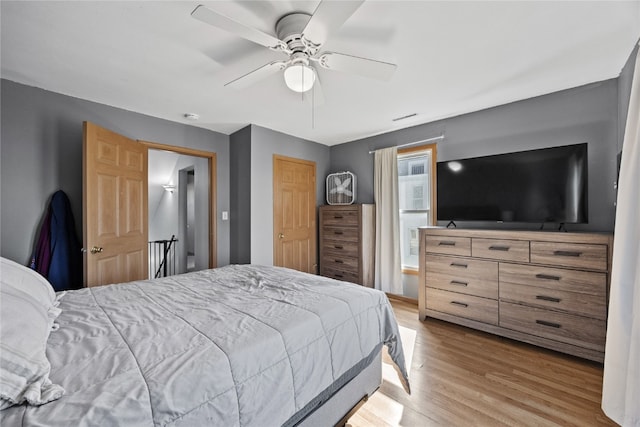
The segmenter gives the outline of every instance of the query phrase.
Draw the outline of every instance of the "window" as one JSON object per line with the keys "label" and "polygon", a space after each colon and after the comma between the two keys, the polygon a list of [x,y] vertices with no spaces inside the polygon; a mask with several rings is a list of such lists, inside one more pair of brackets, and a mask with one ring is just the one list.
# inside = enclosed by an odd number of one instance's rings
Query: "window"
{"label": "window", "polygon": [[435,144],[402,150],[398,150],[398,173],[400,228],[401,258],[403,271],[417,271],[418,267],[419,241],[419,234],[418,227],[434,224],[435,213],[433,211],[433,201],[435,197],[433,183],[435,155]]}

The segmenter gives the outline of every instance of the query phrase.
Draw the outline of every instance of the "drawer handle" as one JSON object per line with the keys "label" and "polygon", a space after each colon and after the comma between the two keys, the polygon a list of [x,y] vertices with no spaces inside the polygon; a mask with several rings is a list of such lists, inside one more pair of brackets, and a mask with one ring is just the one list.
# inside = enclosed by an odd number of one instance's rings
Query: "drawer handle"
{"label": "drawer handle", "polygon": [[337,277],[341,278],[345,276],[341,275],[343,274],[335,273],[334,276]]}
{"label": "drawer handle", "polygon": [[562,278],[560,276],[550,275],[540,273],[535,275],[536,278],[540,279],[553,280],[558,281]]}
{"label": "drawer handle", "polygon": [[334,245],[334,248],[337,249],[343,249],[343,246],[341,245]]}
{"label": "drawer handle", "polygon": [[343,216],[341,215],[334,215],[334,219],[343,219]]}
{"label": "drawer handle", "polygon": [[339,263],[341,264],[345,262],[343,260],[335,259],[334,260],[335,263]]}
{"label": "drawer handle", "polygon": [[456,242],[452,241],[440,241],[438,244],[438,246],[455,246],[456,244]]}
{"label": "drawer handle", "polygon": [[466,308],[468,307],[468,304],[456,301],[451,301],[450,304],[455,305]]}
{"label": "drawer handle", "polygon": [[344,233],[341,231],[334,231],[334,234],[338,235],[342,235]]}
{"label": "drawer handle", "polygon": [[488,248],[489,250],[498,251],[509,251],[510,247],[508,246],[503,246],[493,245]]}
{"label": "drawer handle", "polygon": [[467,268],[468,266],[467,264],[452,262],[450,265],[450,266],[463,268]]}
{"label": "drawer handle", "polygon": [[453,285],[465,286],[465,287],[469,285],[467,284],[469,283],[460,281],[453,280],[449,283]]}
{"label": "drawer handle", "polygon": [[537,295],[536,298],[537,300],[541,300],[546,301],[558,303],[562,301],[561,300],[560,298],[551,297],[542,295]]}
{"label": "drawer handle", "polygon": [[552,253],[557,256],[574,257],[580,257],[582,254],[582,252],[576,251],[569,251],[561,250],[557,250]]}
{"label": "drawer handle", "polygon": [[557,323],[550,322],[542,320],[536,320],[536,323],[541,325],[550,327],[557,328],[557,329],[561,328],[561,325]]}

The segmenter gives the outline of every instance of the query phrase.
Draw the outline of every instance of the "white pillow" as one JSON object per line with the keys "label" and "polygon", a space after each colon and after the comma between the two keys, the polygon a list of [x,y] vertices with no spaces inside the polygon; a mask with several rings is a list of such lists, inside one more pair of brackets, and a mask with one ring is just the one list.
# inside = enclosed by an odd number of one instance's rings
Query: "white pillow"
{"label": "white pillow", "polygon": [[49,283],[35,271],[4,258],[0,258],[0,410],[26,402],[33,405],[40,405],[59,398],[65,393],[62,387],[51,383],[49,379],[50,365],[46,355],[46,344],[55,319],[61,313],[57,306],[56,295]]}

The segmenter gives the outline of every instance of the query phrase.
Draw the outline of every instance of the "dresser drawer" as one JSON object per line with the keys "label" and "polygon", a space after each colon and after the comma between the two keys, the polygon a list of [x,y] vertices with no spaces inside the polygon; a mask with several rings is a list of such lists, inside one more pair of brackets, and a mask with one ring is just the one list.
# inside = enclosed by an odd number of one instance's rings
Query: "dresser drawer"
{"label": "dresser drawer", "polygon": [[498,263],[493,261],[485,261],[462,258],[427,255],[425,264],[426,268],[426,286],[446,290],[477,296],[496,299],[498,298]]}
{"label": "dresser drawer", "polygon": [[542,308],[547,308],[571,313],[584,316],[591,317],[602,320],[606,320],[606,299],[600,296],[570,292],[548,288],[541,288],[533,286],[526,286],[501,282],[500,287],[500,300],[521,303]]}
{"label": "dresser drawer", "polygon": [[356,283],[359,284],[359,278],[357,273],[347,272],[340,270],[322,266],[321,269],[321,275],[327,277],[333,278],[339,280]]}
{"label": "dresser drawer", "polygon": [[469,256],[471,255],[471,239],[466,237],[450,237],[427,235],[425,238],[426,253],[433,253],[450,255]]}
{"label": "dresser drawer", "polygon": [[321,211],[322,216],[321,221],[325,226],[357,226],[359,223],[359,212],[357,207],[349,209],[326,209],[326,208]]}
{"label": "dresser drawer", "polygon": [[529,241],[514,240],[494,239],[472,238],[472,256],[481,258],[485,258],[506,261],[529,262]]}
{"label": "dresser drawer", "polygon": [[509,303],[500,301],[500,326],[510,329],[534,335],[599,351],[604,351],[606,328],[605,321],[569,314],[533,307]]}
{"label": "dresser drawer", "polygon": [[426,305],[427,309],[433,310],[490,324],[498,325],[498,301],[490,299],[472,296],[433,288],[426,288]]}
{"label": "dresser drawer", "polygon": [[534,263],[555,265],[559,266],[583,268],[594,270],[598,270],[607,271],[608,262],[607,245],[571,243],[543,242],[531,241],[531,262]]}
{"label": "dresser drawer", "polygon": [[356,242],[349,242],[331,241],[325,240],[322,245],[322,251],[323,255],[327,255],[333,257],[337,256],[340,257],[358,257],[358,252],[359,248]]}
{"label": "dresser drawer", "polygon": [[359,269],[359,263],[357,257],[343,257],[333,256],[325,254],[321,260],[321,264],[333,270],[348,272],[355,274],[357,274]]}
{"label": "dresser drawer", "polygon": [[347,227],[324,227],[323,232],[323,239],[326,240],[342,242],[349,242],[358,243],[359,233],[357,228]]}
{"label": "dresser drawer", "polygon": [[548,267],[528,265],[520,265],[504,263],[500,263],[499,270],[500,279],[501,283],[511,283],[521,285],[538,287],[593,295],[605,299],[606,295],[607,277],[606,273],[590,272]]}

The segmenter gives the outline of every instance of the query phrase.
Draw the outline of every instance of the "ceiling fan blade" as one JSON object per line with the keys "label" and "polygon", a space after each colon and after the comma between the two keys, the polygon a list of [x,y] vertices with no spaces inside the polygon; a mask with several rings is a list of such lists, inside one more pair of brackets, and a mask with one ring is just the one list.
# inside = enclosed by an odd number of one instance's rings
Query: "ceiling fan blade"
{"label": "ceiling fan blade", "polygon": [[245,88],[285,68],[286,64],[286,61],[275,61],[264,65],[236,79],[225,84],[227,86],[237,89]]}
{"label": "ceiling fan blade", "polygon": [[221,29],[258,44],[267,47],[274,47],[278,46],[283,42],[273,36],[238,22],[228,17],[218,13],[200,4],[192,11],[191,16],[203,22]]}
{"label": "ceiling fan blade", "polygon": [[389,80],[394,73],[397,65],[380,61],[343,54],[331,52],[324,52],[319,57],[319,64],[324,68],[363,76],[380,80]]}
{"label": "ceiling fan blade", "polygon": [[360,7],[364,0],[352,1],[334,1],[322,0],[318,6],[302,32],[305,39],[317,45],[322,45],[333,32],[340,28],[349,17]]}

